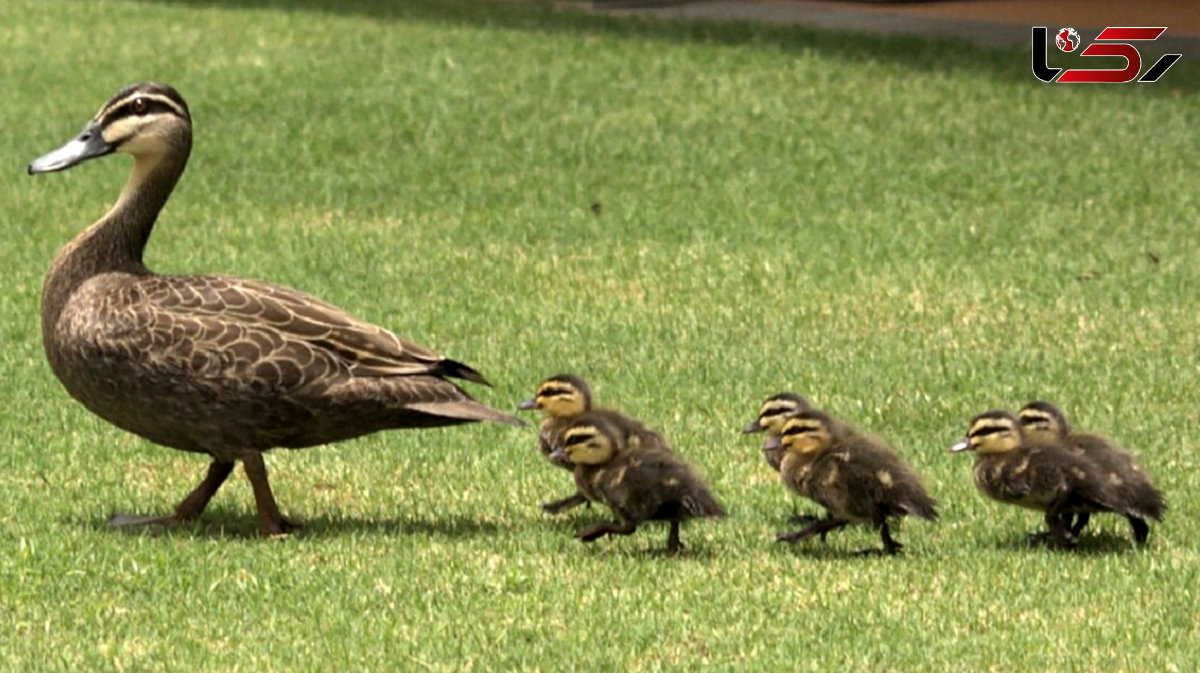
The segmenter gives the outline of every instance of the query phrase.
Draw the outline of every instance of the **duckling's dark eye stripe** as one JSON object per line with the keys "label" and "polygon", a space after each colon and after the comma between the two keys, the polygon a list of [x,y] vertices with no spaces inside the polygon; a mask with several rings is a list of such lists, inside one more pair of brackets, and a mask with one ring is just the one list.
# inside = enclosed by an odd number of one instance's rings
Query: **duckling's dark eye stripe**
{"label": "duckling's dark eye stripe", "polygon": [[802,426],[796,425],[785,429],[781,434],[790,436],[791,435],[810,433],[818,430],[818,428],[814,426]]}
{"label": "duckling's dark eye stripe", "polygon": [[764,408],[760,413],[760,417],[765,418],[765,417],[774,416],[794,411],[794,406],[773,406]]}
{"label": "duckling's dark eye stripe", "polygon": [[539,396],[544,397],[552,397],[568,395],[572,392],[570,388],[547,388],[539,391]]}
{"label": "duckling's dark eye stripe", "polygon": [[568,436],[564,442],[564,446],[569,446],[579,444],[587,441],[593,438],[595,436],[590,433],[577,433]]}
{"label": "duckling's dark eye stripe", "polygon": [[974,438],[975,437],[983,437],[1009,430],[1010,428],[1003,426],[987,426],[977,429],[972,429],[967,436]]}

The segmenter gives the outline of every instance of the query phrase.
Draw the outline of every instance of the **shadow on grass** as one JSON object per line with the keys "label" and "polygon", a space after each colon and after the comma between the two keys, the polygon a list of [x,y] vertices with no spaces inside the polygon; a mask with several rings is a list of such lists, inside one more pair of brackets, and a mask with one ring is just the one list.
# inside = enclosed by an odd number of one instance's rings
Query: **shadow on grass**
{"label": "shadow on grass", "polygon": [[[497,535],[512,530],[512,526],[498,523],[479,516],[449,515],[436,519],[401,517],[365,519],[324,514],[304,519],[288,519],[299,526],[289,537],[300,539],[314,539],[364,535],[398,537],[420,536],[460,539]],[[89,527],[99,532],[120,535],[207,539],[260,539],[257,516],[251,512],[212,507],[193,523],[170,526],[155,525],[116,527],[108,525],[108,516],[68,522]]]}
{"label": "shadow on grass", "polygon": [[994,541],[994,548],[1006,551],[1040,551],[1044,550],[1077,555],[1104,555],[1135,552],[1142,550],[1129,537],[1106,531],[1090,532],[1085,531],[1074,548],[1066,548],[1035,538],[1034,534],[1022,534],[1014,538],[999,538]]}
{"label": "shadow on grass", "polygon": [[915,550],[910,553],[907,548],[896,555],[889,555],[884,553],[881,545],[858,547],[850,547],[834,544],[822,543],[814,539],[793,543],[784,543],[772,542],[778,547],[780,551],[812,560],[823,561],[850,561],[867,563],[873,560],[882,560],[890,562],[910,556],[923,555]]}
{"label": "shadow on grass", "polygon": [[[1033,78],[1026,49],[991,50],[971,46],[968,35],[963,41],[904,36],[876,36],[801,27],[738,22],[714,22],[607,16],[570,9],[557,9],[541,3],[522,3],[444,0],[142,0],[146,2],[187,6],[357,15],[380,21],[419,22],[452,26],[493,27],[529,31],[533,33],[567,32],[585,36],[600,36],[672,42],[695,42],[737,46],[754,45],[799,52],[812,50],[840,60],[870,63],[885,63],[928,72],[970,71],[1005,80],[1027,82],[1032,86],[1041,86]],[[1175,67],[1168,87],[1112,87],[1150,95],[1200,88],[1200,69]]]}
{"label": "shadow on grass", "polygon": [[607,537],[588,543],[576,542],[582,551],[597,558],[627,558],[660,559],[669,563],[678,563],[691,561],[704,562],[712,561],[726,557],[716,548],[688,542],[686,531],[681,537],[682,548],[677,555],[669,555],[666,551],[666,530],[654,531],[642,525],[633,535],[635,539],[642,537],[646,539],[637,540],[633,548],[615,546]]}

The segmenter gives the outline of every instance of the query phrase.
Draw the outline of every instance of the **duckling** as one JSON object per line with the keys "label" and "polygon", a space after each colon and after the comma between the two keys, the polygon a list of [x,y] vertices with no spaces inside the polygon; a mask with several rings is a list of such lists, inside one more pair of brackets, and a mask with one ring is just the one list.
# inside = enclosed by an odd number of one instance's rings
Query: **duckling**
{"label": "duckling", "polygon": [[1069,449],[1060,441],[1044,441],[1025,436],[1017,417],[1006,411],[992,410],[975,416],[970,422],[966,436],[950,448],[951,452],[976,451],[973,477],[977,488],[985,495],[998,501],[1043,511],[1048,533],[1033,536],[1068,548],[1076,546],[1078,539],[1067,524],[1066,516],[1073,513],[1111,511],[1146,519],[1147,513],[1122,501],[1118,494],[1105,487],[1105,476],[1096,464],[1082,455]]}
{"label": "duckling", "polygon": [[[792,543],[855,523],[865,524],[879,529],[883,543],[883,552],[890,555],[898,554],[904,547],[891,536],[889,519],[912,514],[930,521],[937,521],[936,502],[927,494],[916,475],[887,447],[878,440],[860,433],[820,410],[808,409],[786,419],[772,442],[780,445],[784,452],[780,471],[781,479],[787,487],[825,507],[828,515],[798,531],[778,535],[777,541]],[[858,554],[874,553],[879,550],[867,549]]]}
{"label": "duckling", "polygon": [[[558,467],[572,472],[575,466],[561,458],[550,458],[556,439],[563,429],[584,412],[593,412],[603,415],[620,429],[628,442],[666,447],[665,443],[659,434],[651,430],[638,421],[613,410],[603,409],[593,409],[593,398],[589,384],[582,378],[572,374],[565,373],[551,376],[540,383],[534,397],[520,403],[517,408],[521,410],[542,410],[545,415],[538,432],[538,447],[544,457]],[[564,498],[544,503],[541,508],[548,513],[556,514],[589,502],[582,493],[578,492]]]}
{"label": "duckling", "polygon": [[589,500],[607,505],[615,516],[615,521],[597,523],[577,530],[575,537],[586,543],[612,534],[631,535],[644,521],[661,520],[670,522],[666,552],[675,556],[682,547],[679,538],[680,523],[688,518],[725,517],[726,510],[712,495],[706,485],[686,463],[663,445],[629,444],[630,437],[610,416],[593,412],[580,416],[569,423],[558,436],[552,458],[573,463],[576,485]]}
{"label": "duckling", "polygon": [[767,445],[772,437],[777,436],[785,420],[791,415],[810,409],[811,405],[807,399],[795,393],[785,391],[772,396],[763,401],[756,419],[741,431],[745,434],[765,432],[763,447],[764,458],[774,471],[779,472],[783,454],[782,445],[768,450]]}
{"label": "duckling", "polygon": [[143,252],[160,213],[184,171],[192,146],[192,125],[188,105],[174,87],[143,82],[118,91],[73,140],[28,165],[30,175],[60,171],[115,152],[133,156],[132,173],[113,208],[75,237],[57,254],[44,281],[41,306],[42,343],[52,371],[72,397],[109,423],[160,445],[212,457],[205,478],[168,516],[114,516],[111,525],[173,524],[197,519],[239,460],[253,488],[262,535],[287,533],[294,525],[282,517],[269,485],[263,453],[274,448],[301,449],[390,429],[444,426],[484,421],[523,425],[523,421],[478,402],[449,378],[487,384],[480,373],[300,291],[255,280],[227,276],[153,273],[143,262]]}
{"label": "duckling", "polygon": [[[799,412],[813,408],[805,397],[789,391],[783,391],[767,398],[762,402],[757,418],[742,430],[743,434],[764,432],[762,451],[764,459],[775,472],[779,472],[784,453],[782,444],[771,440],[778,437],[780,429],[787,418]],[[806,513],[799,513],[794,509],[787,523],[803,525],[816,521],[821,517]],[[824,543],[827,535],[821,532],[820,539]]]}
{"label": "duckling", "polygon": [[[1072,432],[1063,413],[1053,404],[1041,400],[1028,403],[1018,411],[1017,418],[1026,436],[1044,441],[1060,441],[1069,449],[1090,459],[1102,472],[1104,486],[1113,490],[1123,502],[1130,503],[1157,521],[1161,521],[1166,505],[1161,494],[1154,486],[1134,455],[1098,435]],[[1135,541],[1139,544],[1145,543],[1149,534],[1149,526],[1144,518],[1131,515],[1127,517],[1133,531]],[[1068,522],[1072,533],[1078,537],[1090,519],[1090,512],[1076,512],[1074,523]]]}

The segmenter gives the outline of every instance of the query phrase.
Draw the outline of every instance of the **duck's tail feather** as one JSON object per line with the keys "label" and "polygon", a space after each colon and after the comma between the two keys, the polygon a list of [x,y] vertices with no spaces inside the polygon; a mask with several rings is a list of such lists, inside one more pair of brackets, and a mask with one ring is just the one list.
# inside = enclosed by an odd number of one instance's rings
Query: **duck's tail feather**
{"label": "duck's tail feather", "polygon": [[494,409],[472,399],[459,399],[451,401],[418,402],[406,405],[407,409],[435,416],[468,421],[484,421],[502,423],[519,427],[523,427],[527,425],[526,421],[512,415]]}
{"label": "duck's tail feather", "polygon": [[479,372],[473,368],[463,363],[450,359],[443,358],[438,364],[439,374],[446,377],[457,378],[464,380],[470,381],[491,387],[491,383]]}

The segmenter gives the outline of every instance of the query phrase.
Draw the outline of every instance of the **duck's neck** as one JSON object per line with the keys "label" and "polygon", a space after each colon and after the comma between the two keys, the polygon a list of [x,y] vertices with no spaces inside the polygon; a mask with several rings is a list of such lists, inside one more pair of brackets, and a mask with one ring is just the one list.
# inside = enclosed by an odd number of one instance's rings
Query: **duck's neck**
{"label": "duck's neck", "polygon": [[156,220],[184,169],[188,158],[188,151],[136,157],[132,172],[116,203],[108,213],[74,238],[59,252],[45,279],[42,298],[42,314],[44,337],[56,322],[66,302],[80,285],[94,276],[112,272],[122,272],[138,275],[150,273],[143,263],[143,253]]}

